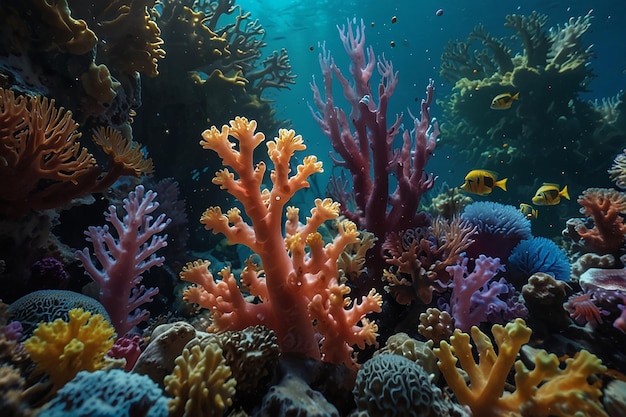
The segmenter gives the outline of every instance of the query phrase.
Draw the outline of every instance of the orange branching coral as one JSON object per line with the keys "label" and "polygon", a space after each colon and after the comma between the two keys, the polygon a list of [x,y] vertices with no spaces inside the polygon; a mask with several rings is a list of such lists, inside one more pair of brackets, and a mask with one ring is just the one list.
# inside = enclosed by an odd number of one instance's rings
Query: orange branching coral
{"label": "orange branching coral", "polygon": [[626,225],[623,218],[619,213],[626,213],[626,193],[610,189],[596,188],[589,188],[577,199],[578,203],[582,206],[581,211],[584,215],[593,220],[594,226],[591,230],[581,224],[577,226],[575,231],[583,241],[585,246],[590,250],[597,253],[602,254],[614,253],[622,247],[626,233]]}
{"label": "orange branching coral", "polygon": [[454,216],[449,220],[437,216],[431,228],[422,228],[410,229],[401,233],[390,233],[383,245],[383,249],[387,257],[387,263],[395,267],[393,270],[386,270],[383,277],[388,283],[386,288],[400,304],[408,304],[417,298],[426,304],[430,303],[433,291],[444,292],[451,277],[446,270],[446,266],[455,265],[461,254],[473,243],[471,236],[476,232],[476,227],[470,225],[458,216]]}
{"label": "orange branching coral", "polygon": [[[220,272],[222,280],[216,283],[208,269],[208,262],[199,261],[186,266],[181,273],[181,278],[200,285],[186,290],[185,299],[210,309],[213,313],[215,327],[219,330],[238,330],[254,324],[261,324],[275,330],[281,351],[298,353],[336,363],[345,363],[353,367],[352,347],[375,343],[377,326],[365,319],[366,314],[379,310],[382,302],[379,294],[371,292],[359,302],[348,299],[349,288],[338,281],[337,260],[347,245],[358,242],[359,233],[354,223],[346,220],[339,224],[337,237],[331,242],[326,244],[317,230],[326,221],[336,219],[340,210],[338,204],[329,199],[317,199],[309,217],[304,224],[300,223],[298,209],[288,208],[284,236],[281,222],[286,205],[295,192],[308,186],[308,177],[322,170],[321,163],[313,156],[305,157],[292,175],[290,162],[295,152],[306,149],[302,137],[289,130],[281,129],[277,138],[267,143],[269,157],[274,167],[270,174],[272,189],[261,189],[266,168],[265,162],[253,164],[253,150],[266,139],[263,134],[255,132],[257,122],[238,117],[220,130],[214,127],[204,132],[201,145],[218,153],[227,167],[217,172],[213,182],[229,192],[243,205],[250,222],[244,220],[239,209],[232,208],[225,215],[218,206],[207,209],[201,219],[206,228],[225,235],[231,244],[243,244],[257,253],[262,262],[262,270],[249,260],[241,275],[241,284],[262,302],[253,303],[245,299],[236,280],[227,267]],[[230,142],[229,136],[235,137],[236,142]],[[322,338],[320,350],[319,334]]]}
{"label": "orange branching coral", "polygon": [[72,113],[61,108],[56,108],[54,100],[39,97],[33,98],[15,95],[12,91],[0,89],[0,172],[2,179],[0,186],[0,212],[8,210],[10,205],[17,212],[24,207],[41,208],[46,189],[39,186],[41,181],[47,181],[47,188],[56,185],[57,192],[61,192],[60,187],[69,192],[79,187],[80,180],[85,176],[93,177],[100,174],[93,157],[77,140],[82,135],[77,131],[78,125],[72,118]]}
{"label": "orange branching coral", "polygon": [[122,175],[132,175],[138,177],[142,175],[152,175],[154,168],[151,158],[146,158],[138,143],[127,139],[122,136],[121,132],[111,127],[100,127],[93,132],[93,141],[100,146],[110,159],[109,173],[107,174],[116,178]]}
{"label": "orange branching coral", "polygon": [[42,97],[17,96],[10,90],[0,89],[0,175],[2,179],[0,186],[0,214],[20,215],[29,209],[40,210],[59,206],[75,198],[91,192],[103,191],[122,175],[138,176],[152,173],[153,169],[151,159],[145,159],[139,145],[123,138],[119,132],[111,128],[101,128],[94,133],[94,140],[110,158],[109,171],[103,175],[93,156],[78,141],[81,135],[70,111],[55,107],[55,101]]}
{"label": "orange branching coral", "polygon": [[38,370],[46,373],[53,384],[53,391],[57,390],[70,380],[81,370],[94,371],[100,369],[105,365],[104,356],[113,345],[115,338],[115,332],[111,324],[101,315],[78,309],[73,309],[68,312],[69,318],[68,322],[58,319],[49,323],[41,323],[30,338],[24,342],[24,347],[36,364]]}
{"label": "orange branching coral", "polygon": [[[590,383],[589,378],[596,374],[605,372],[606,368],[596,356],[584,350],[579,352],[572,358],[565,360],[565,368],[561,369],[559,360],[556,355],[541,351],[534,357],[535,368],[529,371],[521,360],[516,361],[516,357],[522,346],[530,340],[531,331],[522,319],[516,319],[505,326],[493,325],[492,331],[497,347],[497,352],[488,336],[474,326],[471,331],[473,340],[478,352],[478,363],[474,361],[469,335],[457,329],[450,340],[450,344],[444,341],[434,351],[439,360],[438,364],[448,384],[455,394],[459,402],[470,407],[474,415],[484,417],[512,417],[516,416],[531,417],[546,417],[550,416],[569,417],[574,415],[582,417],[608,417],[600,402],[601,391],[596,383]],[[515,391],[511,393],[503,393],[507,376],[515,364]],[[465,381],[462,373],[456,366],[457,359],[469,378],[469,386]]]}

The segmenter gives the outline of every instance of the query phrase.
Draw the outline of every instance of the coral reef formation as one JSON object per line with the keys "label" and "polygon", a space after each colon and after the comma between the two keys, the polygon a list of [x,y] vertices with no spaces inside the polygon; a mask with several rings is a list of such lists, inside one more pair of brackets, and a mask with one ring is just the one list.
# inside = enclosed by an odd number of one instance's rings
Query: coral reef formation
{"label": "coral reef formation", "polygon": [[[584,38],[592,24],[591,10],[587,15],[571,19],[563,25],[547,28],[548,16],[537,12],[527,15],[506,15],[505,27],[515,30],[513,38],[519,40],[521,49],[506,38],[497,38],[491,35],[484,26],[478,25],[470,34],[467,41],[450,41],[442,55],[441,76],[454,84],[452,95],[440,104],[444,107],[443,146],[449,145],[465,160],[483,168],[513,172],[526,172],[530,178],[536,178],[536,170],[527,167],[541,167],[541,175],[547,178],[562,178],[561,183],[575,182],[583,187],[593,185],[605,171],[602,165],[588,162],[606,160],[624,140],[625,131],[604,117],[601,105],[581,99],[580,93],[585,92],[594,76],[590,64],[593,53],[590,45],[586,45]],[[491,101],[498,95],[519,93],[519,98],[510,108],[503,110],[490,110]],[[578,175],[580,165],[588,166],[584,178]],[[540,183],[527,185],[537,187]]]}
{"label": "coral reef formation", "polygon": [[399,304],[407,305],[416,299],[428,305],[433,299],[433,292],[441,293],[446,291],[451,277],[446,267],[454,265],[461,259],[461,255],[473,244],[473,236],[478,228],[457,216],[448,221],[440,217],[436,218],[431,227],[408,229],[402,233],[389,233],[382,247],[385,254],[386,260],[390,267],[384,271],[383,279],[387,284],[384,289],[389,292]]}

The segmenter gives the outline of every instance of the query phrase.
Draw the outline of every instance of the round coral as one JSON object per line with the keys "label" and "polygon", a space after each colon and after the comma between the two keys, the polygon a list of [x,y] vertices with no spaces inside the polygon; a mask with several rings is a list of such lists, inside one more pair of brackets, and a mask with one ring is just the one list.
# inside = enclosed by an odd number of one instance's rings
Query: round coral
{"label": "round coral", "polygon": [[353,392],[357,406],[358,412],[367,412],[369,417],[415,417],[428,416],[433,405],[433,388],[428,374],[423,368],[405,357],[393,354],[383,354],[374,357],[367,361],[358,372]]}
{"label": "round coral", "polygon": [[483,254],[494,258],[507,259],[512,250],[521,240],[532,238],[530,221],[515,207],[494,202],[485,201],[483,202],[474,202],[466,207],[461,217],[473,225],[477,226],[477,233],[473,236],[474,242],[467,250],[467,256],[471,259]]}
{"label": "round coral", "polygon": [[571,268],[567,254],[552,240],[542,237],[534,237],[530,239],[522,240],[512,251],[507,264],[507,275],[508,281],[514,285],[517,289],[521,289],[526,283],[530,276],[538,272],[546,273],[552,275],[556,279],[562,281],[569,281]]}

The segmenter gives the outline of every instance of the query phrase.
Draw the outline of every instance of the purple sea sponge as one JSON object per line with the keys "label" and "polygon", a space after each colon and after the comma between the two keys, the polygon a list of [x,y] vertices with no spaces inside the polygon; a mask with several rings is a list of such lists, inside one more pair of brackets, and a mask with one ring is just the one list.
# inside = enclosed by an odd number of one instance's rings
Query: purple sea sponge
{"label": "purple sea sponge", "polygon": [[68,274],[65,270],[64,264],[59,260],[53,257],[45,257],[33,263],[31,270],[30,284],[38,289],[59,289],[64,287],[68,278]]}
{"label": "purple sea sponge", "polygon": [[23,334],[23,327],[19,321],[11,321],[1,329],[4,336],[7,340],[14,341],[19,341]]}
{"label": "purple sea sponge", "polygon": [[530,221],[515,207],[494,202],[475,202],[465,207],[462,218],[478,228],[473,238],[475,242],[466,250],[467,258],[476,259],[482,254],[493,258],[508,259],[513,248],[521,241],[532,237]]}

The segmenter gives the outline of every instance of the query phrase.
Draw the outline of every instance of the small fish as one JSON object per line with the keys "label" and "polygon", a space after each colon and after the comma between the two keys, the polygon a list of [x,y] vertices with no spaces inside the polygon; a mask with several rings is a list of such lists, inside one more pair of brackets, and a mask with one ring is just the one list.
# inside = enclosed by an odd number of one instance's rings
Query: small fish
{"label": "small fish", "polygon": [[525,203],[521,203],[519,207],[521,213],[529,220],[538,218],[538,210],[534,208],[529,204]]}
{"label": "small fish", "polygon": [[505,110],[509,109],[512,105],[514,101],[519,99],[519,91],[513,95],[506,93],[498,95],[492,99],[490,108],[497,110]]}
{"label": "small fish", "polygon": [[559,204],[562,196],[570,201],[570,198],[567,185],[563,187],[563,189],[559,191],[559,185],[551,183],[544,183],[537,191],[535,195],[532,199],[532,203],[538,205],[554,205]]}
{"label": "small fish", "polygon": [[505,191],[506,189],[507,178],[497,180],[497,174],[490,171],[477,169],[479,170],[472,170],[466,175],[464,184],[460,188],[467,192],[479,195],[486,195],[492,192],[494,187],[498,187]]}

